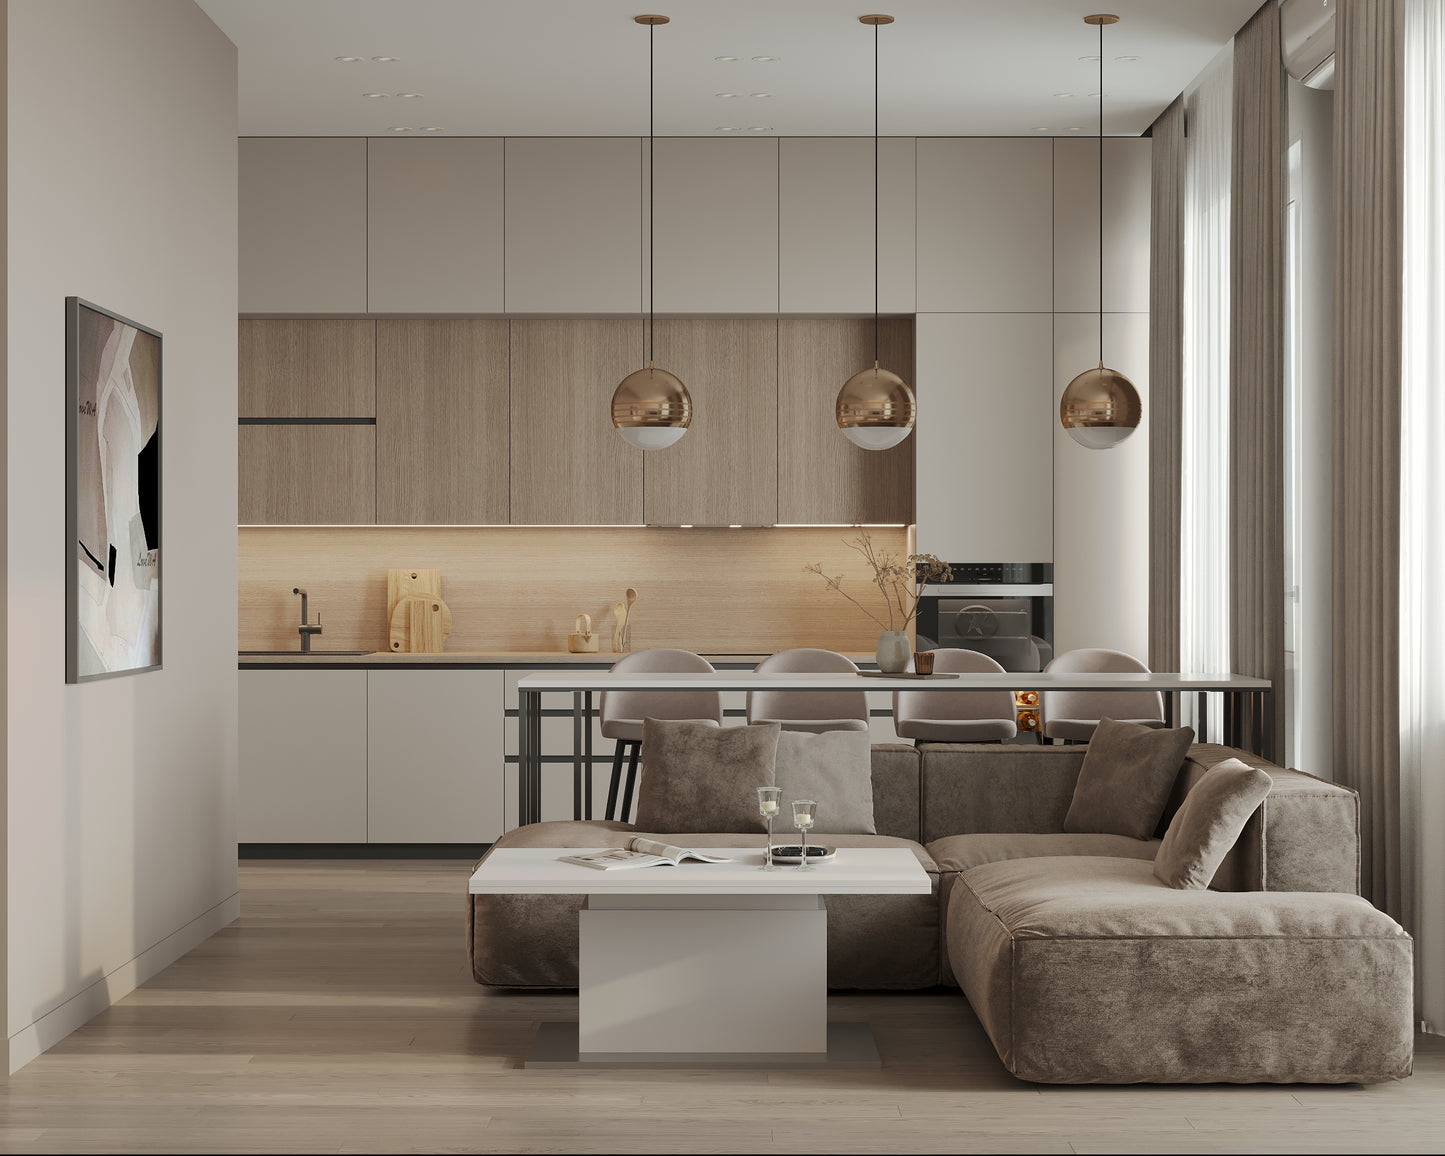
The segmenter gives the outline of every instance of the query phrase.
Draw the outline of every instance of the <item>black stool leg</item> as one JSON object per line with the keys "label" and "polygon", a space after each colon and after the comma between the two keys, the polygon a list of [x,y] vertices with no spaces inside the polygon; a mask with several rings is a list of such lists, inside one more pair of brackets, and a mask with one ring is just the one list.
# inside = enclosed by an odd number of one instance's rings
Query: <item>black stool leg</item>
{"label": "black stool leg", "polygon": [[629,744],[631,748],[625,786],[622,801],[620,818],[622,822],[629,822],[631,810],[641,746],[641,742],[634,742]]}
{"label": "black stool leg", "polygon": [[609,821],[614,820],[619,788],[621,780],[622,765],[624,749],[624,742],[619,740],[615,745],[614,757],[608,791],[605,813],[605,819]]}

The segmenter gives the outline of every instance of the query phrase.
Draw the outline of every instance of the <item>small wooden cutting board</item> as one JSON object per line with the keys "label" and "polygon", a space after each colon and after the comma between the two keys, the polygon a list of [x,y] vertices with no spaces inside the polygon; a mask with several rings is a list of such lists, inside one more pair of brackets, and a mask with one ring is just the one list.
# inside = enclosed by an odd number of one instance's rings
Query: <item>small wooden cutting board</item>
{"label": "small wooden cutting board", "polygon": [[400,597],[392,610],[389,632],[389,650],[394,653],[439,653],[443,651],[446,638],[450,635],[452,627],[451,613],[445,602],[438,597],[411,594]]}

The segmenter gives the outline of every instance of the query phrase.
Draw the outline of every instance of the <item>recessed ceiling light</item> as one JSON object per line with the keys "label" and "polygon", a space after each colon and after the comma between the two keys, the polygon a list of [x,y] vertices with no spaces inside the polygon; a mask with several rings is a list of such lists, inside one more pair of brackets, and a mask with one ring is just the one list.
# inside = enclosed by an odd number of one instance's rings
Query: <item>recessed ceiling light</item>
{"label": "recessed ceiling light", "polygon": [[752,98],[759,99],[771,98],[773,94],[769,92],[754,92],[749,94]]}
{"label": "recessed ceiling light", "polygon": [[377,99],[387,98],[390,94],[379,92],[366,92],[361,95],[366,98]]}
{"label": "recessed ceiling light", "polygon": [[1087,97],[1092,98],[1107,97],[1110,95],[1106,93],[1094,92],[1090,92]]}
{"label": "recessed ceiling light", "polygon": [[1089,55],[1087,56],[1082,56],[1077,59],[1081,62],[1096,63],[1100,61],[1099,55]]}
{"label": "recessed ceiling light", "polygon": [[374,56],[370,59],[374,62],[388,63],[393,62],[398,62],[400,58],[392,56]]}
{"label": "recessed ceiling light", "polygon": [[1084,130],[1079,126],[1070,126],[1067,131],[1072,132],[1080,132]]}
{"label": "recessed ceiling light", "polygon": [[757,55],[750,58],[755,62],[777,62],[780,58],[769,55]]}
{"label": "recessed ceiling light", "polygon": [[754,133],[763,133],[773,131],[771,126],[749,126],[748,131]]}
{"label": "recessed ceiling light", "polygon": [[735,56],[724,55],[714,57],[714,60],[718,62],[738,62],[739,58]]}
{"label": "recessed ceiling light", "polygon": [[443,127],[435,126],[425,126],[420,130],[427,133],[436,133],[444,131]]}
{"label": "recessed ceiling light", "polygon": [[338,56],[333,58],[335,62],[350,63],[362,62],[362,58],[354,56]]}
{"label": "recessed ceiling light", "polygon": [[1135,55],[1123,55],[1114,57],[1115,62],[1138,62],[1141,58]]}
{"label": "recessed ceiling light", "polygon": [[1073,98],[1075,94],[1068,92],[1059,92],[1054,94],[1053,94],[1056,98],[1067,99]]}
{"label": "recessed ceiling light", "polygon": [[397,93],[397,99],[418,99],[422,97],[422,94],[410,92]]}
{"label": "recessed ceiling light", "polygon": [[413,131],[410,127],[404,126],[392,126],[388,130],[395,133],[403,133]]}
{"label": "recessed ceiling light", "polygon": [[1050,129],[1046,126],[1039,126],[1035,127],[1033,131],[1040,132],[1046,132]]}
{"label": "recessed ceiling light", "polygon": [[716,126],[715,131],[727,133],[735,132],[740,130],[735,126]]}
{"label": "recessed ceiling light", "polygon": [[736,98],[739,94],[731,92],[721,92],[714,95],[717,97],[723,99],[729,99]]}

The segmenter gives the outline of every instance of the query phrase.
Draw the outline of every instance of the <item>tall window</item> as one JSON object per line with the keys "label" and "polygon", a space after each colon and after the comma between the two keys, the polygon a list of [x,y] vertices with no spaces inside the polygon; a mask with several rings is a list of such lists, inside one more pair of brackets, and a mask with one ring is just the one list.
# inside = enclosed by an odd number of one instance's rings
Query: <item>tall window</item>
{"label": "tall window", "polygon": [[[1230,669],[1229,620],[1228,456],[1229,450],[1229,285],[1232,44],[1215,58],[1185,99],[1186,137],[1181,496],[1181,665],[1186,672],[1222,672]],[[1194,720],[1201,740],[1222,737],[1221,711],[1213,710],[1207,729]]]}

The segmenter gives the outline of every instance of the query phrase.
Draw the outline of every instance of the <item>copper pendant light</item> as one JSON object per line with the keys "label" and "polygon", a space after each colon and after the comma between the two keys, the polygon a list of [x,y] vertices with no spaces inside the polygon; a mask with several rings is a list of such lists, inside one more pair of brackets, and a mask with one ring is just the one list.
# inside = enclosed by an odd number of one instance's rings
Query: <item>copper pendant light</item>
{"label": "copper pendant light", "polygon": [[[659,450],[673,445],[685,435],[692,418],[692,401],[686,386],[672,373],[655,368],[653,361],[655,342],[654,281],[650,265],[645,367],[626,376],[617,386],[611,401],[611,422],[626,441],[642,450]],[[634,16],[635,23],[649,28],[649,262],[653,261],[653,189],[655,185],[653,158],[655,103],[655,66],[653,40],[655,27],[669,22],[668,16],[650,14]]]}
{"label": "copper pendant light", "polygon": [[1091,449],[1108,449],[1124,441],[1139,425],[1142,415],[1141,400],[1131,381],[1120,372],[1105,367],[1103,359],[1103,325],[1104,311],[1103,288],[1104,205],[1103,190],[1103,26],[1118,23],[1118,15],[1096,14],[1084,17],[1085,23],[1099,28],[1099,119],[1098,142],[1099,228],[1099,364],[1074,378],[1065,389],[1060,402],[1060,420],[1065,430],[1078,444]]}
{"label": "copper pendant light", "polygon": [[915,425],[917,409],[914,392],[901,377],[879,366],[879,213],[878,28],[895,21],[891,15],[872,14],[859,17],[860,23],[874,28],[874,52],[875,286],[875,358],[873,366],[850,377],[837,396],[834,412],[838,426],[849,440],[866,450],[886,450],[898,445],[906,439]]}

